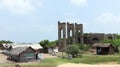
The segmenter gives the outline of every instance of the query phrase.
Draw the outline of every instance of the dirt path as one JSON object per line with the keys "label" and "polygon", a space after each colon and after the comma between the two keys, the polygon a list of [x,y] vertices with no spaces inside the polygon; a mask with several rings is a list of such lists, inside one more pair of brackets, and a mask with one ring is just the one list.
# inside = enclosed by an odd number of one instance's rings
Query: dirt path
{"label": "dirt path", "polygon": [[48,58],[55,58],[57,56],[51,56],[53,55],[43,53],[42,56],[43,54],[43,59]]}
{"label": "dirt path", "polygon": [[66,63],[68,64],[64,64],[57,66],[60,67],[120,67],[120,65],[116,64],[97,64],[93,65],[85,64],[78,64],[70,63]]}
{"label": "dirt path", "polygon": [[4,63],[7,62],[7,56],[3,54],[0,54],[0,63]]}

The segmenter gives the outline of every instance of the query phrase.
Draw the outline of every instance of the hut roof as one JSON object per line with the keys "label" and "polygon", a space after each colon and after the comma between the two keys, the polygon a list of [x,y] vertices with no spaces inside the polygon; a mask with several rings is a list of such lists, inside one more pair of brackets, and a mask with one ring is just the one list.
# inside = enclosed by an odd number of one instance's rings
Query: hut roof
{"label": "hut roof", "polygon": [[33,49],[30,47],[17,47],[13,49],[14,50],[9,51],[9,55],[18,55],[29,48]]}
{"label": "hut roof", "polygon": [[93,44],[93,47],[109,47],[111,45],[114,47],[112,44],[108,43],[97,43]]}
{"label": "hut roof", "polygon": [[27,47],[25,46],[30,47],[31,47],[36,50],[37,49],[43,49],[43,47],[39,44],[28,44],[30,43],[26,44],[24,44],[20,43],[22,44],[16,43],[7,43],[9,44],[4,44],[2,45],[6,48],[10,48],[8,47],[12,46],[12,48],[21,47]]}
{"label": "hut roof", "polygon": [[37,44],[19,44],[21,45],[17,44],[19,45],[14,45],[13,48],[20,47],[27,47],[25,46],[30,47],[31,47],[36,50],[37,49],[43,49],[41,45]]}

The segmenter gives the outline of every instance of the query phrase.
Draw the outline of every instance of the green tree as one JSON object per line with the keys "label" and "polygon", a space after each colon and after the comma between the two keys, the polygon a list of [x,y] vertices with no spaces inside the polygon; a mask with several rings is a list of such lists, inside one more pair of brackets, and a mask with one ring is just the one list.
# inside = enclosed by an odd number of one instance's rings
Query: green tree
{"label": "green tree", "polygon": [[58,46],[58,40],[53,41],[49,42],[49,45],[48,43],[47,48],[53,48],[57,46]]}
{"label": "green tree", "polygon": [[75,45],[70,45],[66,47],[66,52],[68,55],[72,55],[73,57],[77,57],[80,52],[79,46]]}
{"label": "green tree", "polygon": [[76,44],[79,45],[79,49],[82,51],[87,51],[92,48],[91,47],[91,46],[87,44],[88,45],[84,44]]}
{"label": "green tree", "polygon": [[49,40],[42,40],[44,41],[40,41],[39,43],[43,48],[43,52],[46,52],[44,53],[49,52],[47,50],[48,48],[47,47],[49,43]]}
{"label": "green tree", "polygon": [[51,42],[48,40],[43,40],[38,43],[43,47],[43,51],[45,52],[49,52],[46,50],[49,48],[53,48],[57,46],[58,44],[58,40],[52,41]]}
{"label": "green tree", "polygon": [[120,52],[119,48],[120,46],[120,38],[118,38],[114,40],[110,39],[108,39],[101,41],[104,43],[110,43],[114,45],[116,49],[115,51],[118,53]]}
{"label": "green tree", "polygon": [[12,41],[6,40],[2,40],[1,39],[0,44],[5,43],[14,43]]}
{"label": "green tree", "polygon": [[42,40],[44,41],[40,41],[39,44],[44,48],[42,49],[47,48],[48,43],[49,45],[49,40]]}

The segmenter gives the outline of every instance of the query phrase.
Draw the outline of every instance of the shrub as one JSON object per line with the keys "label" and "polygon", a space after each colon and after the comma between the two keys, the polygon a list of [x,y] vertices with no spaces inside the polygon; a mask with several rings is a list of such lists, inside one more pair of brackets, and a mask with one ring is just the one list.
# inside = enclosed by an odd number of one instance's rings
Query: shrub
{"label": "shrub", "polygon": [[72,55],[72,57],[77,57],[80,52],[79,46],[75,45],[70,45],[66,47],[66,52],[68,55]]}
{"label": "shrub", "polygon": [[90,45],[87,45],[79,44],[79,49],[83,51],[87,51],[91,48]]}

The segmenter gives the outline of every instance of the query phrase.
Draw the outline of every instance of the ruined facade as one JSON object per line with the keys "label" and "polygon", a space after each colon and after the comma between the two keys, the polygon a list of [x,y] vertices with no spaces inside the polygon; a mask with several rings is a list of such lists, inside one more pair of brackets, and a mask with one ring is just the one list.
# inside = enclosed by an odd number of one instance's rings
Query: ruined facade
{"label": "ruined facade", "polygon": [[59,50],[65,50],[63,49],[67,46],[65,45],[78,44],[76,43],[85,44],[94,45],[92,44],[97,43],[105,39],[116,39],[116,34],[111,34],[97,33],[84,33],[83,35],[83,26],[84,25],[80,24],[75,23],[75,24],[67,22],[67,23],[64,22],[62,23],[58,21],[58,40]]}
{"label": "ruined facade", "polygon": [[71,44],[74,43],[75,45],[75,35],[74,24],[67,23],[67,44]]}
{"label": "ruined facade", "polygon": [[[84,43],[83,40],[84,42],[83,37],[83,25],[81,24],[76,24],[78,23],[72,24],[74,23],[70,24],[71,23],[67,22],[67,26],[65,22],[61,23],[58,21],[58,39],[59,43],[58,41],[59,49],[64,50],[64,47],[67,45],[79,43],[83,44]],[[67,31],[67,32],[66,33],[66,31]],[[79,34],[78,35],[78,33],[79,33]],[[67,35],[67,36],[66,37],[66,35]]]}
{"label": "ruined facade", "polygon": [[108,39],[116,39],[116,34],[110,34],[98,33],[85,33],[84,36],[84,44],[94,45],[92,44],[97,43],[103,40]]}
{"label": "ruined facade", "polygon": [[75,31],[76,35],[75,33],[76,40],[75,38],[76,42],[76,43],[80,43],[83,44],[84,42],[83,30],[83,26],[84,25],[80,24],[75,23]]}
{"label": "ruined facade", "polygon": [[64,23],[60,23],[58,20],[58,42],[59,40],[58,45],[59,49],[62,49],[60,51],[64,50],[64,48],[66,45],[66,23],[62,22]]}

